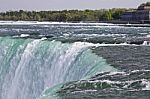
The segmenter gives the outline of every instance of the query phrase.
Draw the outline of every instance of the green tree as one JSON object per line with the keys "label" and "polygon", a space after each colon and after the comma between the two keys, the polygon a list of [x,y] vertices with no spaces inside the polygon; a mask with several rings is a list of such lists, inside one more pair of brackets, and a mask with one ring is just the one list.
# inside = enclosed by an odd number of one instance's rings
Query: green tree
{"label": "green tree", "polygon": [[150,6],[150,2],[148,2],[144,5],[149,6]]}
{"label": "green tree", "polygon": [[39,14],[35,14],[34,19],[34,20],[39,21],[41,21],[41,16]]}
{"label": "green tree", "polygon": [[104,13],[102,15],[102,20],[108,20],[106,21],[111,20],[112,20],[112,13],[109,11],[104,11]]}

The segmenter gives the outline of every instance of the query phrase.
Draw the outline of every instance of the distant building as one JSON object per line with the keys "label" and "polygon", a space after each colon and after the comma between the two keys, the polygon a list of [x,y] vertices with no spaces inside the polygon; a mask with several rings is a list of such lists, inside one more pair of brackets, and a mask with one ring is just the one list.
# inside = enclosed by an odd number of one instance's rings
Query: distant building
{"label": "distant building", "polygon": [[121,20],[126,21],[150,21],[150,6],[141,5],[138,7],[139,8],[133,11],[130,11],[126,12],[121,16]]}

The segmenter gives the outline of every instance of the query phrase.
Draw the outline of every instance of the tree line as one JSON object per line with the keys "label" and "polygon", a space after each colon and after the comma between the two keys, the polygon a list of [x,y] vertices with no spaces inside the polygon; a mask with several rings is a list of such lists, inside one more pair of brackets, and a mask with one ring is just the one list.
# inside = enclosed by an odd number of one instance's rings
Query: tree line
{"label": "tree line", "polygon": [[114,8],[113,9],[109,9],[93,10],[70,10],[54,11],[22,11],[24,10],[17,11],[13,11],[1,12],[0,15],[0,20],[9,20],[20,21],[18,20],[27,21],[56,21],[60,22],[81,21],[103,21],[116,20],[120,19],[120,17],[124,12],[128,10],[129,9]]}

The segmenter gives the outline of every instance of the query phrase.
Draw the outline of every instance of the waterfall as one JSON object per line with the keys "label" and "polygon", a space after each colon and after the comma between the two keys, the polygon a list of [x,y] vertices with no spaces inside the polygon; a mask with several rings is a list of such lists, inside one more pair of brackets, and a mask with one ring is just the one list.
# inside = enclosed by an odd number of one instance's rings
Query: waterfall
{"label": "waterfall", "polygon": [[101,57],[99,57],[93,53],[92,52],[89,48],[90,47],[94,45],[82,42],[68,43],[62,43],[58,41],[51,41],[40,39],[22,39],[20,38],[16,39],[8,37],[0,37],[0,64],[1,62],[0,69],[0,99],[34,99],[38,98],[45,89],[48,88],[55,86],[55,85],[69,81],[84,79],[102,71],[114,71],[115,69],[105,62],[107,61]]}

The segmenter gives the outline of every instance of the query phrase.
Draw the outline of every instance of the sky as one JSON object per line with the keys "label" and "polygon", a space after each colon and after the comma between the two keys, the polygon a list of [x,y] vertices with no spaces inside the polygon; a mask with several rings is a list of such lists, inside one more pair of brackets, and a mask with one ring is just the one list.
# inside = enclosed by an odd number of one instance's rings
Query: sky
{"label": "sky", "polygon": [[101,9],[118,8],[136,8],[139,4],[150,1],[150,0],[0,0],[0,12],[16,10],[28,10],[32,11],[33,10],[37,11],[44,10],[63,10],[68,9],[66,10],[73,9],[81,9],[79,10],[88,9]]}

